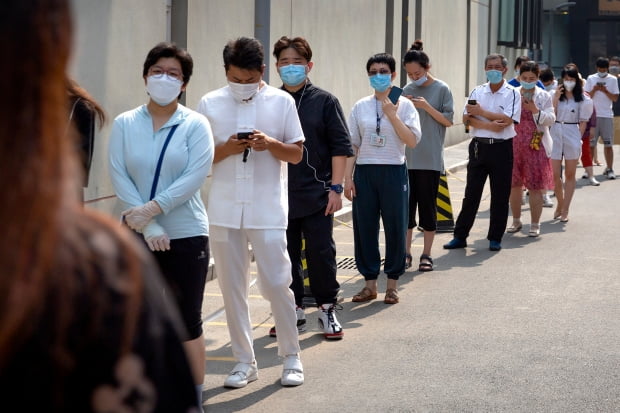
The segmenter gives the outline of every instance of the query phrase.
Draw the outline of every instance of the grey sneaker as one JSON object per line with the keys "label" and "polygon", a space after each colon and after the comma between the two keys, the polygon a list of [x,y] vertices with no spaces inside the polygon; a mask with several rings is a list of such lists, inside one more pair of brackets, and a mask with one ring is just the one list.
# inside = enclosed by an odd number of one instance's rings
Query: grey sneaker
{"label": "grey sneaker", "polygon": [[224,386],[231,388],[242,388],[246,386],[250,382],[254,381],[258,379],[258,373],[256,361],[250,364],[246,363],[237,363],[230,373],[225,381]]}
{"label": "grey sneaker", "polygon": [[554,206],[553,201],[551,201],[550,196],[546,193],[544,194],[543,195],[543,207],[547,207],[550,208]]}
{"label": "grey sneaker", "polygon": [[324,337],[327,339],[337,340],[338,339],[342,339],[344,335],[342,328],[336,317],[335,312],[336,308],[334,304],[322,304],[319,308],[319,314],[318,320],[319,326],[323,331]]}
{"label": "grey sneaker", "polygon": [[608,169],[607,172],[607,178],[611,180],[615,180],[616,178],[615,174],[613,170],[614,169]]}
{"label": "grey sneaker", "polygon": [[[296,309],[297,321],[297,325],[298,333],[301,333],[306,331],[306,320],[304,308],[298,306]],[[276,337],[277,335],[275,326],[269,330],[269,335],[272,337]]]}

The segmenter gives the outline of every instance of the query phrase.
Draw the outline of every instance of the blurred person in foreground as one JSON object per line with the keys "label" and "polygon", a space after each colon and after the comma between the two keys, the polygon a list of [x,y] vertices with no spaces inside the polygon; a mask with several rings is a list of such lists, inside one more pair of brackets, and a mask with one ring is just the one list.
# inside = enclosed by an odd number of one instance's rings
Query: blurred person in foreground
{"label": "blurred person in foreground", "polygon": [[[0,130],[0,156],[3,167],[0,183],[12,189],[4,195],[0,214],[4,229],[0,242],[0,262],[2,269],[0,280],[0,400],[17,411],[84,412],[199,412],[190,369],[181,341],[185,336],[176,310],[161,294],[162,281],[152,259],[130,233],[108,218],[83,208],[75,190],[81,182],[80,166],[75,147],[66,137],[68,99],[65,80],[72,35],[72,25],[68,0],[20,0],[4,4],[0,19],[0,33],[6,54],[20,58],[0,68],[0,88],[5,95],[0,116],[7,127]],[[20,77],[28,78],[28,82],[15,82]]]}

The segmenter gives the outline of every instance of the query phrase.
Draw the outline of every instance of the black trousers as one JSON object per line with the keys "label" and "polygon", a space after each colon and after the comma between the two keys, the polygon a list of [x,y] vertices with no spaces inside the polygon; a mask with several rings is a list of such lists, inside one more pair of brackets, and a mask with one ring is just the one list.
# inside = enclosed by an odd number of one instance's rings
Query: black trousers
{"label": "black trousers", "polygon": [[511,188],[512,168],[513,160],[512,139],[489,144],[477,142],[475,138],[469,144],[469,160],[467,168],[467,178],[465,192],[461,210],[455,224],[454,237],[465,240],[469,235],[478,211],[484,186],[488,177],[490,181],[491,198],[490,213],[490,221],[487,240],[501,242],[507,224],[509,208],[509,200]]}
{"label": "black trousers", "polygon": [[289,220],[287,230],[287,248],[292,266],[292,282],[291,287],[295,296],[296,305],[302,307],[304,295],[304,278],[302,262],[302,235],[305,240],[305,254],[311,291],[318,305],[327,304],[335,304],[340,286],[336,278],[337,271],[335,242],[333,238],[333,215],[324,216],[325,209],[323,208],[317,212],[309,216]]}

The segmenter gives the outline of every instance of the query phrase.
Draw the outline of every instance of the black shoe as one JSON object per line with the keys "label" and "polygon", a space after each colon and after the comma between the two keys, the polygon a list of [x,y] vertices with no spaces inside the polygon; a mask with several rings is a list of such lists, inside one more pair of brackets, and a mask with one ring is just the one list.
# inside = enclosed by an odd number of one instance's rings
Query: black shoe
{"label": "black shoe", "polygon": [[454,249],[465,248],[467,245],[466,241],[455,237],[449,242],[442,247],[445,249]]}

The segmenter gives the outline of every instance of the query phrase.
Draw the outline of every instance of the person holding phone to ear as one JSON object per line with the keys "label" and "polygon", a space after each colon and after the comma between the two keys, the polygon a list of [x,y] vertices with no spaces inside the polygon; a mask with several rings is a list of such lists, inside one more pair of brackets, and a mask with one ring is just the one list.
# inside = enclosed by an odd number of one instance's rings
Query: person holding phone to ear
{"label": "person holding phone to ear", "polygon": [[430,72],[431,65],[428,55],[422,51],[422,42],[417,40],[403,58],[404,67],[411,82],[404,89],[403,94],[412,101],[419,113],[423,138],[415,148],[406,148],[409,181],[410,185],[408,226],[406,244],[407,251],[406,260],[406,267],[412,267],[411,245],[413,236],[413,228],[417,227],[415,217],[418,208],[419,220],[419,225],[424,231],[423,235],[424,243],[418,269],[420,271],[432,271],[434,265],[431,252],[436,230],[437,212],[437,195],[441,171],[443,170],[443,149],[445,138],[446,128],[452,126],[454,111],[453,98],[450,89],[447,84],[433,76]]}
{"label": "person holding phone to ear", "polygon": [[378,235],[380,217],[382,218],[386,242],[384,271],[388,277],[384,303],[389,304],[398,304],[397,281],[405,270],[405,244],[408,194],[409,189],[404,147],[415,147],[421,139],[421,133],[418,112],[409,100],[401,96],[395,105],[388,97],[391,85],[396,76],[396,61],[389,53],[378,53],[367,60],[366,69],[370,84],[375,94],[360,99],[353,107],[348,121],[353,149],[356,156],[347,159],[344,190],[346,198],[353,202],[354,249],[357,268],[365,279],[365,286],[353,298],[353,302],[366,302],[377,298],[377,281],[381,264]]}

